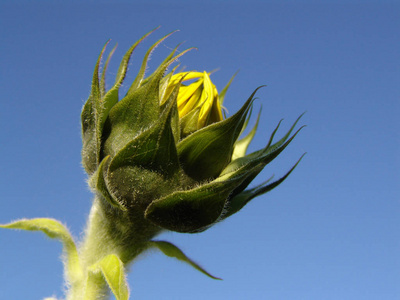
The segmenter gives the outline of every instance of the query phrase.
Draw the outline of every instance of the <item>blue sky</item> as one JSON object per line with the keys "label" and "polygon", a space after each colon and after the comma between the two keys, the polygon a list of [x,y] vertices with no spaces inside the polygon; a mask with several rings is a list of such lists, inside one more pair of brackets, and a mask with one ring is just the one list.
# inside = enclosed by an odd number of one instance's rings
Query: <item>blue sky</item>
{"label": "blue sky", "polygon": [[[90,208],[92,196],[85,183],[86,178],[80,163],[80,110],[89,93],[93,67],[102,46],[109,39],[119,45],[109,68],[110,84],[123,54],[142,35],[160,25],[160,29],[147,39],[136,52],[124,88],[128,87],[147,48],[164,35],[176,29],[180,30],[158,47],[149,64],[151,70],[180,42],[185,41],[182,47],[198,47],[179,60],[187,69],[218,70],[211,78],[220,90],[236,71],[240,70],[229,91],[225,103],[230,113],[235,112],[258,85],[268,85],[259,91],[255,107],[263,106],[261,124],[250,150],[262,148],[278,121],[285,118],[281,133],[303,112],[308,111],[300,123],[308,125],[286,150],[254,182],[260,183],[272,174],[283,175],[304,152],[308,153],[293,174],[277,189],[254,200],[239,213],[200,235],[166,233],[158,237],[174,243],[213,274],[222,277],[223,281],[213,281],[186,265],[155,252],[145,254],[132,266],[128,277],[133,299],[395,299],[400,297],[400,222],[399,161],[400,4],[396,1],[286,1],[281,3],[269,1],[224,1],[196,3],[191,1],[152,2],[104,1],[63,2],[59,1],[0,1],[0,55],[1,124],[0,224],[20,218],[51,217],[66,223],[76,238],[81,235]],[[62,296],[61,245],[41,234],[0,230],[0,299],[40,299],[50,295]]]}

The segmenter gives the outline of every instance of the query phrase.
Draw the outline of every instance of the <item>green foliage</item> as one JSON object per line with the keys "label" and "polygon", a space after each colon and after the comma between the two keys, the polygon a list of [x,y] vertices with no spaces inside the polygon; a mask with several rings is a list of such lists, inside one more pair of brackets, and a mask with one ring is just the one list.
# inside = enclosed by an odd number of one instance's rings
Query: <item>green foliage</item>
{"label": "green foliage", "polygon": [[47,235],[48,237],[60,240],[63,244],[66,261],[65,262],[65,266],[67,280],[72,284],[73,284],[81,279],[83,275],[82,271],[82,267],[79,258],[77,249],[74,241],[68,230],[58,221],[53,219],[41,218],[34,219],[24,219],[20,220],[4,225],[0,225],[0,228],[16,229],[32,231],[41,231]]}
{"label": "green foliage", "polygon": [[125,277],[124,266],[122,262],[117,255],[111,254],[106,256],[98,262],[93,265],[89,267],[89,272],[86,287],[84,300],[90,300],[94,299],[98,293],[98,282],[99,280],[98,275],[102,275],[106,281],[112,292],[117,300],[129,300],[129,291]]}
{"label": "green foliage", "polygon": [[167,256],[175,258],[188,264],[197,270],[201,272],[209,277],[213,279],[221,280],[221,278],[216,277],[207,272],[206,270],[189,258],[177,247],[171,243],[164,241],[149,241],[149,246],[157,248],[161,251]]}

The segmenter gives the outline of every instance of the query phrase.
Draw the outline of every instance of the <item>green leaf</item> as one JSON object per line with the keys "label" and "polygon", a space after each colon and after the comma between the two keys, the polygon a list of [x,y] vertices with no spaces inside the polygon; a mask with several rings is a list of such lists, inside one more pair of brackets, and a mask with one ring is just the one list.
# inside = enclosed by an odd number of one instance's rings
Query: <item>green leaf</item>
{"label": "green leaf", "polygon": [[65,255],[66,259],[65,264],[65,270],[67,279],[72,283],[77,281],[81,279],[83,275],[81,266],[76,246],[72,237],[66,227],[58,221],[53,219],[43,218],[38,218],[34,219],[24,219],[20,220],[4,225],[0,225],[0,228],[19,229],[23,230],[36,231],[41,231],[51,238],[59,239],[63,244],[63,248]]}
{"label": "green leaf", "polygon": [[166,255],[170,257],[172,257],[182,261],[188,264],[197,270],[201,272],[209,277],[213,279],[221,280],[221,278],[216,277],[207,272],[206,270],[189,258],[177,247],[171,243],[164,241],[150,241],[149,244],[150,246],[158,248],[161,251]]}
{"label": "green leaf", "polygon": [[129,296],[129,291],[125,276],[124,267],[123,263],[116,254],[110,254],[101,259],[100,261],[89,267],[89,273],[88,280],[86,288],[85,296],[85,300],[93,299],[92,297],[92,293],[94,294],[97,279],[96,276],[100,272],[104,277],[114,295],[117,300],[128,300]]}
{"label": "green leaf", "polygon": [[239,111],[231,117],[225,120],[213,124],[203,128],[195,132],[184,139],[177,145],[178,155],[183,168],[188,175],[196,180],[200,181],[212,178],[216,178],[220,173],[230,162],[233,150],[233,146],[236,141],[244,123],[247,114],[252,104],[254,95],[258,89],[257,88]]}

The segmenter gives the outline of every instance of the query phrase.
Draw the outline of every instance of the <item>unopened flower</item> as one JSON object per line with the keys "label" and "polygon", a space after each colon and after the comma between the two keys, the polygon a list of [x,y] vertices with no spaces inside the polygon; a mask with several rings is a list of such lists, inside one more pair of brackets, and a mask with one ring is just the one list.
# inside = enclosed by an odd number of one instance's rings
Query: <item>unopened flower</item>
{"label": "unopened flower", "polygon": [[[127,65],[136,43],[123,58],[115,84],[107,93],[104,88],[104,69],[100,78],[97,63],[93,79],[92,93],[85,105],[82,113],[83,143],[83,164],[91,178],[90,185],[106,205],[110,204],[118,211],[126,211],[131,216],[135,216],[136,227],[140,218],[143,226],[153,234],[163,229],[184,232],[196,232],[204,230],[215,223],[238,211],[253,198],[270,190],[283,181],[292,170],[281,179],[275,182],[262,184],[246,191],[246,188],[262,169],[285,149],[293,138],[289,136],[294,127],[278,142],[273,143],[274,132],[265,148],[250,154],[246,154],[247,147],[255,133],[256,127],[246,137],[238,139],[246,126],[256,90],[249,98],[240,110],[229,118],[223,119],[218,91],[211,81],[207,72],[187,72],[164,75],[169,65],[185,52],[174,56],[174,51],[149,77],[144,77],[148,54],[145,58],[139,73],[125,96],[118,101],[118,90],[125,76]],[[183,84],[190,80],[197,80],[187,85]]]}

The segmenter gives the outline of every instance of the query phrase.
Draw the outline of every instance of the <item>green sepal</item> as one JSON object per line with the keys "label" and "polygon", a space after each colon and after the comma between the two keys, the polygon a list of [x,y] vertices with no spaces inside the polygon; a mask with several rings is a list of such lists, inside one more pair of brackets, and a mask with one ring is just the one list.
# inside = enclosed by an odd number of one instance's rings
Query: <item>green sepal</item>
{"label": "green sepal", "polygon": [[102,161],[96,171],[91,177],[89,181],[89,185],[98,193],[110,204],[115,207],[124,211],[128,210],[112,195],[112,194],[105,180],[108,170],[110,163],[110,156],[106,156]]}
{"label": "green sepal", "polygon": [[156,30],[160,27],[158,27],[146,34],[133,45],[131,47],[127,52],[125,55],[123,59],[123,63],[125,61],[126,63],[121,64],[119,69],[117,73],[117,78],[119,78],[122,73],[124,78],[125,76],[130,58],[133,52],[140,43],[151,34]]}
{"label": "green sepal", "polygon": [[[280,120],[270,136],[269,140],[265,148],[261,149],[250,154],[246,156],[247,157],[243,160],[240,158],[234,163],[230,166],[234,168],[238,167],[234,164],[240,163],[239,164],[243,162],[243,161],[250,160],[268,152],[271,153],[278,149],[279,148],[286,142],[290,135],[292,133],[298,122],[305,113],[302,113],[296,120],[284,136],[277,142],[273,144],[272,143],[277,132],[283,120],[283,119]],[[292,140],[297,133],[305,126],[302,126],[293,136],[290,140]],[[230,170],[229,169],[229,168],[226,168],[223,173]],[[287,147],[288,143],[286,143]]]}
{"label": "green sepal", "polygon": [[148,243],[150,247],[153,247],[157,248],[161,251],[167,256],[175,258],[188,264],[197,270],[209,277],[213,279],[219,280],[223,280],[220,278],[216,277],[212,275],[199,265],[185,255],[178,247],[167,241],[153,240]]}
{"label": "green sepal", "polygon": [[66,277],[70,282],[72,284],[82,279],[83,273],[76,246],[74,241],[71,235],[66,227],[58,221],[53,219],[45,218],[36,218],[34,219],[24,219],[13,222],[8,224],[0,225],[0,228],[16,229],[34,231],[41,231],[51,238],[57,239],[61,241],[63,245],[63,250],[65,254],[65,269]]}
{"label": "green sepal", "polygon": [[113,194],[114,198],[131,212],[131,209],[139,209],[139,207],[143,212],[152,201],[172,192],[173,191],[180,188],[179,175],[168,178],[166,175],[160,172],[138,166],[133,166],[127,165],[108,172],[106,180],[109,187]]}
{"label": "green sepal", "polygon": [[[125,79],[129,63],[131,57],[133,52],[137,47],[147,36],[151,34],[154,30],[146,34],[133,45],[131,47],[126,53],[123,58],[118,69],[114,86],[109,90],[101,100],[101,102],[98,108],[99,112],[98,113],[99,115],[97,125],[98,138],[101,139],[104,125],[110,111],[113,106],[118,103],[119,95],[119,89],[124,80]],[[97,141],[100,145],[101,140]],[[105,70],[104,68],[103,73],[104,75]],[[100,148],[99,150],[99,156],[100,154]]]}
{"label": "green sepal", "polygon": [[[147,77],[142,79],[141,84],[141,85],[145,84],[153,78],[157,73],[160,68],[165,68],[165,70],[174,62],[178,60],[178,58],[182,56],[188,52],[189,51],[194,49],[196,48],[190,48],[183,51],[175,56],[174,56],[178,48],[181,44],[178,44],[164,60],[154,72]],[[161,81],[161,86],[163,86],[165,76]],[[165,90],[160,87],[160,91],[162,92]],[[162,94],[161,92],[160,95]]]}
{"label": "green sepal", "polygon": [[98,294],[97,287],[99,278],[97,277],[101,274],[103,276],[111,290],[117,300],[129,300],[129,289],[126,281],[124,267],[123,263],[118,256],[114,254],[111,254],[106,256],[96,263],[88,268],[88,277],[85,291],[84,300],[89,300],[94,299],[93,297]]}
{"label": "green sepal", "polygon": [[212,178],[216,178],[220,173],[230,162],[233,150],[233,146],[236,141],[244,123],[247,114],[252,104],[254,95],[258,89],[253,92],[253,93],[239,111],[231,117],[225,120],[213,124],[203,128],[195,132],[184,139],[177,145],[178,155],[183,168],[188,175],[198,181],[206,180]]}
{"label": "green sepal", "polygon": [[211,182],[189,190],[176,191],[152,202],[147,208],[145,212],[145,217],[156,225],[169,230],[180,232],[187,232],[191,233],[204,231],[210,226],[218,220],[224,208],[226,200],[231,193],[245,178],[245,176],[234,176],[236,177],[226,181],[220,180],[215,180]]}
{"label": "green sepal", "polygon": [[109,168],[109,172],[112,172],[116,169],[125,166],[140,166],[144,168],[162,172],[164,174],[175,174],[179,169],[179,165],[177,151],[175,145],[175,138],[171,126],[171,115],[176,104],[174,97],[176,98],[176,90],[167,102],[167,106],[162,107],[163,111],[157,121],[150,127],[138,135],[116,154],[112,160]]}
{"label": "green sepal", "polygon": [[100,94],[103,98],[106,93],[106,84],[105,82],[106,72],[108,68],[109,63],[117,47],[117,43],[108,55],[103,67],[101,75],[99,89],[100,87]]}
{"label": "green sepal", "polygon": [[[305,113],[305,112],[298,117],[289,130],[280,140],[269,147],[271,152],[278,148],[282,146],[289,137],[292,132],[299,121]],[[306,126],[307,125],[303,125],[294,135],[296,135],[300,130]],[[273,136],[271,136],[271,141],[270,139],[269,145],[271,145]],[[278,127],[279,125],[282,122],[279,122]],[[277,130],[277,127],[275,131],[274,134]]]}
{"label": "green sepal", "polygon": [[[168,99],[161,104],[160,108],[162,112],[166,111],[171,110],[170,115],[170,123],[173,134],[175,140],[175,144],[178,143],[181,138],[181,134],[179,114],[177,104],[177,98],[183,77],[180,82],[177,84],[168,97]],[[160,89],[164,89],[161,92],[163,98],[166,88],[165,82],[161,84]],[[169,80],[173,73],[169,73],[168,75],[163,78],[163,81],[169,82]]]}
{"label": "green sepal", "polygon": [[[140,87],[144,78],[145,73],[147,66],[148,61],[151,54],[158,45],[175,32],[176,31],[174,31],[160,39],[149,48],[144,57],[139,71],[135,79],[129,89],[127,93],[127,95],[131,95],[134,91]],[[174,50],[167,59],[169,60],[173,55],[175,52]],[[152,31],[152,32],[157,29],[157,28]],[[161,66],[164,64],[162,62]]]}
{"label": "green sepal", "polygon": [[105,178],[108,189],[115,199],[125,206],[142,206],[144,210],[152,200],[169,193],[180,185],[181,172],[176,149],[174,132],[171,126],[171,120],[176,108],[176,103],[173,92],[168,101],[160,107],[161,113],[157,121],[125,145],[115,156],[112,160],[109,167]]}
{"label": "green sepal", "polygon": [[98,120],[97,108],[100,102],[101,97],[101,93],[99,79],[99,70],[100,62],[108,42],[104,46],[96,62],[95,69],[93,74],[91,91],[90,95],[88,99],[84,105],[81,115],[82,129],[82,140],[83,144],[82,153],[82,163],[85,169],[88,174],[92,174],[96,170],[98,163],[98,149],[100,149],[100,145],[98,145],[98,141],[96,128],[97,118]]}
{"label": "green sepal", "polygon": [[262,160],[266,165],[275,158],[279,153],[283,151],[286,146],[291,142],[298,133],[304,126],[303,126],[288,140],[291,133],[302,116],[301,114],[294,123],[286,134],[276,143],[272,144],[273,139],[280,125],[282,120],[278,124],[272,133],[268,142],[265,148],[259,150],[231,161],[229,165],[221,172],[221,176],[229,173],[234,171],[239,168],[243,165],[250,163],[254,164],[254,162],[258,163]]}
{"label": "green sepal", "polygon": [[240,157],[242,157],[246,155],[247,149],[249,145],[253,139],[256,133],[258,126],[261,114],[261,110],[260,108],[256,122],[254,126],[250,132],[243,138],[237,141],[234,146],[234,150],[232,156],[232,161]]}
{"label": "green sepal", "polygon": [[246,129],[248,125],[252,115],[253,110],[253,106],[252,106],[249,111],[247,115],[246,119],[242,127],[241,131],[239,135],[239,137],[242,136],[243,133]]}
{"label": "green sepal", "polygon": [[304,156],[304,153],[300,158],[290,170],[283,176],[279,179],[271,183],[272,177],[266,181],[259,185],[251,189],[243,191],[235,196],[228,200],[224,213],[221,219],[221,221],[237,212],[245,206],[249,202],[254,198],[270,191],[282,183],[291,173],[296,167]]}
{"label": "green sepal", "polygon": [[236,76],[238,74],[238,70],[230,79],[223,89],[221,91],[219,94],[219,101],[221,106],[223,106],[223,104],[227,90],[228,90],[233,80]]}
{"label": "green sepal", "polygon": [[246,179],[231,193],[230,197],[233,197],[243,191],[251,182],[263,169],[263,168],[279,155],[290,143],[298,133],[304,126],[303,126],[291,137],[283,144],[279,148],[273,147],[268,146],[263,149],[245,156],[234,161],[222,173],[221,179],[227,180],[229,178],[234,178],[237,176],[243,176],[245,173]]}
{"label": "green sepal", "polygon": [[103,138],[103,128],[111,108],[118,102],[119,94],[119,89],[126,75],[127,69],[131,55],[140,42],[152,32],[150,32],[144,36],[130,48],[123,58],[117,73],[116,80],[114,85],[106,94],[105,87],[105,74],[111,57],[115,50],[115,46],[109,54],[102,72],[100,80],[99,79],[99,65],[106,46],[104,46],[98,59],[96,64],[92,82],[92,87],[91,94],[84,106],[81,117],[82,123],[83,151],[82,149],[83,164],[87,172],[91,174],[95,171],[101,160],[101,146]]}
{"label": "green sepal", "polygon": [[104,147],[104,155],[109,155],[114,156],[121,149],[139,134],[144,129],[156,122],[159,116],[159,83],[164,71],[162,68],[157,75],[149,82],[143,85],[131,94],[126,96],[113,107],[110,112],[108,122],[110,133],[105,142]]}
{"label": "green sepal", "polygon": [[165,101],[165,99],[164,99],[166,91],[167,91],[170,80],[176,70],[178,66],[175,66],[172,70],[165,75],[160,82],[160,87],[159,89],[160,95],[159,94],[160,102],[162,105]]}
{"label": "green sepal", "polygon": [[158,120],[160,111],[160,103],[159,94],[160,84],[166,70],[170,64],[191,49],[187,49],[169,60],[165,63],[161,64],[154,73],[141,83],[140,87],[131,91],[111,109],[108,120],[109,134],[104,145],[104,155],[109,155],[113,156],[144,129],[150,126]]}

